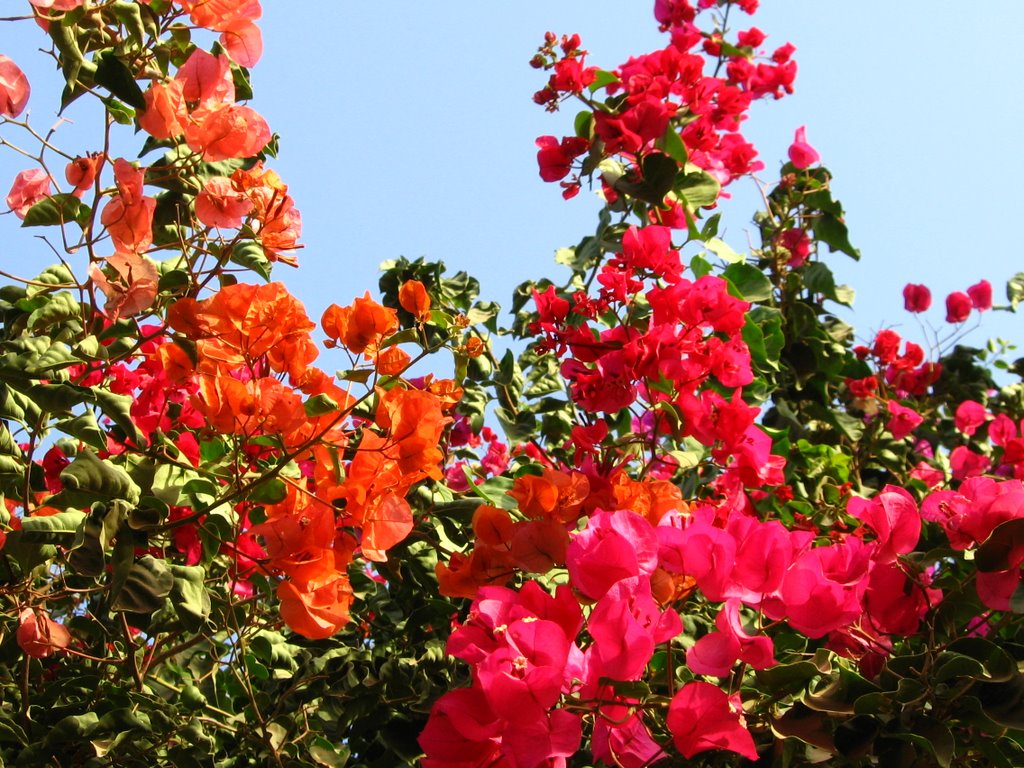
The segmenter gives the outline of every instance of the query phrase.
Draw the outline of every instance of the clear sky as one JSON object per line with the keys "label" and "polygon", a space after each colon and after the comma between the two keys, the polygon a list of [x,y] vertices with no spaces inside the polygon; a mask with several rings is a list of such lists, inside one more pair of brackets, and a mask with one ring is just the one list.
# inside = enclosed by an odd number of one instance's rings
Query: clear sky
{"label": "clear sky", "polygon": [[[505,303],[517,282],[555,273],[552,253],[593,230],[597,203],[583,195],[568,203],[537,175],[535,136],[570,133],[573,110],[550,116],[530,100],[545,78],[526,64],[547,30],[580,33],[592,64],[611,69],[629,57],[663,45],[648,2],[589,0],[424,3],[400,0],[384,3],[264,0],[265,57],[253,71],[255,106],[282,137],[280,156],[272,165],[289,185],[305,221],[300,270],[277,269],[315,317],[331,302],[344,303],[376,286],[377,264],[400,255],[438,259],[480,277],[486,297]],[[831,258],[836,273],[857,290],[855,321],[861,336],[889,325],[927,342],[902,306],[901,289],[906,282],[925,282],[938,298],[929,317],[941,327],[943,295],[987,277],[1001,301],[1006,280],[1024,267],[1017,240],[1024,161],[1020,148],[1022,111],[1017,73],[1024,35],[1024,2],[993,0],[976,14],[949,0],[869,4],[818,0],[764,0],[752,23],[768,33],[767,47],[793,42],[800,70],[794,97],[756,105],[743,133],[759,147],[769,181],[800,124],[835,176],[835,194],[845,204],[852,240],[865,257],[858,265],[840,254]],[[43,85],[42,58],[29,52],[46,42],[28,23],[0,26],[0,50],[23,65],[40,95],[31,102],[35,125],[51,123],[58,91]],[[725,237],[738,251],[747,250],[747,225],[759,199],[753,184],[745,181],[723,205],[729,224]],[[12,216],[1,219],[2,260],[13,271],[38,244],[11,234]],[[990,334],[1024,340],[1024,326],[1016,315],[994,316],[968,338],[979,346]],[[0,152],[0,178],[11,179],[25,164]],[[75,151],[94,149],[72,131],[60,128]]]}

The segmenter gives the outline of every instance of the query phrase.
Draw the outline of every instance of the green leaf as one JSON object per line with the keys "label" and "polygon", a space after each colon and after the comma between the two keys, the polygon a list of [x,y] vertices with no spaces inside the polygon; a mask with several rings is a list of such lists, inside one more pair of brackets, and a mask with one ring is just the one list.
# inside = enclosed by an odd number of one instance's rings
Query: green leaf
{"label": "green leaf", "polygon": [[287,487],[284,481],[279,478],[275,477],[259,483],[249,494],[249,499],[253,502],[259,504],[277,504],[283,501],[287,498]]}
{"label": "green leaf", "polygon": [[73,222],[81,224],[88,220],[91,209],[70,193],[59,193],[48,197],[33,205],[26,214],[21,227],[55,226]]}
{"label": "green leaf", "polygon": [[1007,281],[1006,293],[1011,309],[1015,311],[1018,305],[1024,297],[1024,272],[1019,272]]}
{"label": "green leaf", "polygon": [[22,521],[22,539],[28,543],[46,543],[69,547],[74,541],[79,531],[84,525],[86,518],[86,514],[79,510],[69,510],[58,514],[43,516],[27,516]]}
{"label": "green leaf", "polygon": [[773,296],[773,287],[771,281],[758,269],[751,264],[743,263],[732,264],[723,272],[723,276],[734,290],[734,295],[752,303],[767,301]]}
{"label": "green leaf", "polygon": [[135,80],[131,70],[112,50],[106,50],[96,55],[95,60],[97,66],[95,76],[95,82],[109,91],[114,96],[138,110],[144,110],[146,105],[142,90]]}
{"label": "green leaf", "polygon": [[720,239],[713,237],[706,241],[706,247],[721,259],[728,264],[738,263],[744,261],[744,256],[734,251],[727,243]]}
{"label": "green leaf", "polygon": [[[147,35],[146,27],[143,21],[141,8],[138,3],[119,0],[109,8],[117,20],[124,26],[130,40],[141,46]],[[158,31],[154,30],[154,36],[158,36]]]}
{"label": "green leaf", "polygon": [[123,584],[111,601],[111,610],[118,612],[126,612],[142,614],[150,614],[161,607],[175,585],[175,578],[166,564],[150,555],[144,555],[136,560],[132,565]]}
{"label": "green leaf", "polygon": [[[123,499],[133,504],[138,502],[141,494],[139,488],[123,469],[105,460],[100,460],[89,448],[83,448],[74,459],[60,474],[60,479],[66,489],[57,496],[90,504],[94,501],[108,501],[114,499]],[[77,506],[85,506],[80,503],[72,505]]]}
{"label": "green leaf", "polygon": [[648,153],[641,162],[642,178],[637,179],[624,176],[619,178],[612,184],[613,188],[632,197],[660,206],[664,201],[665,196],[672,190],[679,168],[677,162],[667,155],[660,153]]}
{"label": "green leaf", "polygon": [[688,161],[688,152],[679,132],[677,130],[675,126],[670,123],[667,128],[662,140],[662,148],[668,156],[675,160],[681,166],[685,166]]}
{"label": "green leaf", "polygon": [[[46,329],[66,323],[70,320],[77,320],[81,315],[81,306],[68,292],[62,291],[47,298],[44,304],[33,311],[30,315],[28,321],[29,328],[35,332],[40,332]],[[80,323],[75,324],[80,328]]]}
{"label": "green leaf", "polygon": [[828,245],[832,252],[841,251],[856,260],[860,260],[860,252],[850,244],[847,227],[844,222],[838,217],[825,213],[816,218],[813,223],[813,228],[815,239]]}
{"label": "green leaf", "polygon": [[229,258],[231,262],[251,270],[268,281],[271,279],[272,261],[267,257],[262,245],[253,240],[244,240],[233,245],[229,253]]}
{"label": "green leaf", "polygon": [[338,403],[326,394],[320,394],[310,398],[304,402],[304,409],[307,416],[312,418],[338,412],[340,407]]}
{"label": "green leaf", "polygon": [[197,632],[205,625],[211,611],[212,605],[210,597],[205,585],[206,571],[200,566],[184,566],[171,564],[170,570],[174,580],[170,595],[172,603],[181,621],[189,631]]}
{"label": "green leaf", "polygon": [[131,416],[131,408],[135,400],[129,395],[116,394],[105,389],[97,387],[92,389],[97,404],[105,415],[115,424],[119,427],[130,440],[141,446],[147,444],[145,437],[135,424]]}
{"label": "green leaf", "polygon": [[596,91],[613,83],[619,82],[619,78],[614,72],[598,69],[595,74],[595,78],[588,87],[591,93],[595,93]]}
{"label": "green leaf", "polygon": [[720,183],[716,179],[699,167],[691,164],[686,164],[685,170],[674,186],[675,190],[685,201],[687,206],[691,211],[714,204],[718,199],[721,189]]}

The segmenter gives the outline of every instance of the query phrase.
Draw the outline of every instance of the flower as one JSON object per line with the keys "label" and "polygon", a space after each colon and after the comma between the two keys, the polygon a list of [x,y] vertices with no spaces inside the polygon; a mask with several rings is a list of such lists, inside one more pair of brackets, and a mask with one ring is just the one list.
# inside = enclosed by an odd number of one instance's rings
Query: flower
{"label": "flower", "polygon": [[985,311],[992,308],[992,287],[988,280],[983,280],[967,288],[966,291],[972,302],[974,308],[980,311]]}
{"label": "flower", "polygon": [[799,170],[803,170],[820,161],[820,155],[806,140],[806,126],[801,126],[796,130],[794,140],[790,146],[788,152],[790,160],[795,168]]}
{"label": "flower", "polygon": [[958,291],[948,295],[946,299],[946,308],[947,310],[946,321],[950,323],[962,323],[967,319],[974,305],[970,296],[963,292]]}
{"label": "flower", "polygon": [[40,168],[24,170],[17,174],[6,200],[9,207],[20,219],[24,219],[31,208],[51,194],[50,178],[46,171]]}
{"label": "flower", "polygon": [[906,312],[919,313],[926,311],[930,307],[932,298],[930,290],[925,285],[919,284],[907,284],[903,290],[903,294]]}
{"label": "flower", "polygon": [[52,620],[45,611],[36,611],[30,608],[24,608],[19,614],[19,623],[16,635],[17,643],[28,656],[39,658],[50,656],[57,650],[62,650],[70,644],[71,636],[66,627]]}
{"label": "flower", "polygon": [[6,56],[0,54],[0,114],[12,118],[17,118],[25,108],[31,92],[30,86],[26,76],[13,60]]}

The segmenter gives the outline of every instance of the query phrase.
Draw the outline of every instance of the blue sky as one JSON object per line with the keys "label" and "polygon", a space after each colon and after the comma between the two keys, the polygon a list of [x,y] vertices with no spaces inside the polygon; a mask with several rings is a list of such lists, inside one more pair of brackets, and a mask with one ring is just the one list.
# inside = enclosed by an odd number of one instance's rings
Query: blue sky
{"label": "blue sky", "polygon": [[[536,174],[535,136],[571,132],[572,111],[550,116],[529,100],[544,78],[526,64],[546,31],[581,34],[592,64],[612,69],[628,57],[663,45],[648,3],[595,0],[481,2],[301,3],[264,0],[265,57],[253,71],[255,106],[282,137],[281,155],[272,165],[289,185],[303,216],[305,248],[298,271],[280,267],[274,276],[285,280],[316,317],[329,302],[344,303],[376,286],[378,263],[400,255],[438,259],[479,276],[485,296],[505,303],[517,282],[554,273],[553,252],[593,230],[597,204],[584,195],[568,203]],[[800,68],[794,97],[756,105],[743,133],[759,147],[769,181],[800,124],[835,176],[835,192],[845,205],[852,239],[864,255],[859,265],[840,255],[830,259],[839,277],[858,291],[854,321],[862,338],[881,327],[894,326],[919,341],[928,341],[902,308],[901,289],[906,282],[927,282],[938,300],[928,317],[942,327],[941,297],[987,277],[1001,301],[1006,280],[1024,267],[1016,240],[1024,162],[1020,149],[1021,98],[1015,82],[1024,27],[1024,2],[995,0],[981,13],[965,14],[962,4],[911,2],[875,4],[810,0],[765,0],[752,22],[769,34],[767,47],[792,41]],[[57,91],[44,84],[49,65],[33,50],[47,41],[28,24],[0,26],[0,51],[19,61],[37,87],[31,119],[39,127],[52,123]],[[743,182],[722,205],[729,225],[724,238],[744,252],[759,196],[752,183]],[[0,219],[7,266],[46,256],[43,244],[11,231],[15,221]],[[992,315],[968,340],[981,345],[990,334],[1019,339],[1022,326],[1015,314]],[[57,140],[77,152],[95,148],[79,125],[59,129]],[[0,151],[0,178],[9,179],[26,164]]]}

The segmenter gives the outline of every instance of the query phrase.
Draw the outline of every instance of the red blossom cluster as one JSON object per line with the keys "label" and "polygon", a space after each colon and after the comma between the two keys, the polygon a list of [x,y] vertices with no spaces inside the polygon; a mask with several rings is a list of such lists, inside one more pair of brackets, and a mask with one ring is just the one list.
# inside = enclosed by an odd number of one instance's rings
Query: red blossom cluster
{"label": "red blossom cluster", "polygon": [[[591,113],[584,132],[571,137],[542,136],[537,141],[541,177],[546,181],[560,181],[566,197],[574,196],[582,187],[579,173],[569,177],[579,156],[590,153],[581,175],[591,174],[603,158],[617,158],[625,164],[627,176],[642,177],[642,157],[654,151],[665,151],[669,143],[681,143],[685,161],[707,172],[723,186],[764,166],[756,159],[756,150],[738,132],[753,99],[790,94],[796,73],[792,44],[783,45],[766,58],[760,48],[767,36],[755,27],[738,33],[735,42],[727,44],[721,32],[705,32],[694,24],[697,13],[717,4],[700,2],[696,8],[687,0],[656,3],[655,15],[672,39],[664,49],[633,58],[611,73],[584,66],[585,55],[577,35],[561,37],[561,42],[550,32],[532,65],[553,71],[546,86],[533,99],[552,111],[571,96],[580,99]],[[664,199],[660,221],[686,227],[684,207],[674,194]],[[803,128],[794,147],[801,153],[793,162],[803,169],[818,159],[815,152],[803,141]],[[608,103],[597,105],[584,91],[606,90]],[[618,195],[606,173],[602,180],[606,199],[613,199]],[[748,14],[755,12],[758,3],[740,3]],[[725,77],[717,74],[725,63]]]}

